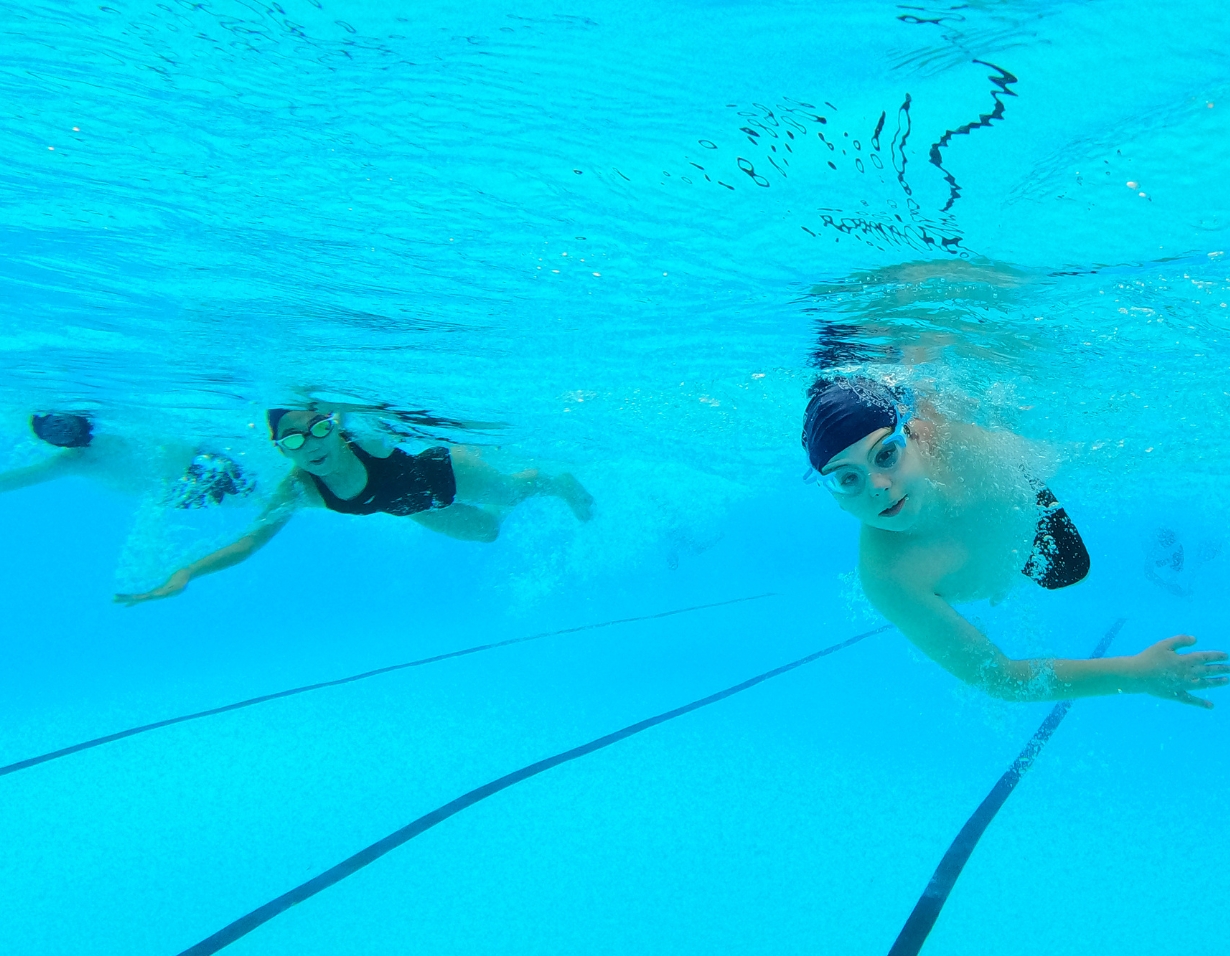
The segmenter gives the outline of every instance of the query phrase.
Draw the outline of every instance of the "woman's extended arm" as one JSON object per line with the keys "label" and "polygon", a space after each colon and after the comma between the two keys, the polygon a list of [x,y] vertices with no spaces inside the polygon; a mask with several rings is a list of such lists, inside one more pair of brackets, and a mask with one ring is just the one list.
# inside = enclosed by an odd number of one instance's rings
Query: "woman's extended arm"
{"label": "woman's extended arm", "polygon": [[207,555],[187,566],[178,570],[161,586],[142,594],[115,594],[115,602],[131,606],[141,602],[174,596],[183,591],[192,579],[225,569],[245,560],[262,547],[280,531],[291,518],[297,502],[297,479],[293,473],[283,481],[257,520],[245,535],[234,542]]}
{"label": "woman's extended arm", "polygon": [[1226,684],[1230,666],[1225,664],[1228,654],[1218,651],[1178,654],[1177,649],[1195,644],[1195,638],[1183,634],[1160,641],[1136,655],[1092,660],[1054,659],[1011,659],[942,598],[908,581],[867,573],[865,567],[862,576],[865,591],[874,605],[924,653],[955,676],[993,696],[1014,701],[1053,700],[1123,693],[1145,693],[1211,709],[1213,702],[1194,696],[1192,692]]}

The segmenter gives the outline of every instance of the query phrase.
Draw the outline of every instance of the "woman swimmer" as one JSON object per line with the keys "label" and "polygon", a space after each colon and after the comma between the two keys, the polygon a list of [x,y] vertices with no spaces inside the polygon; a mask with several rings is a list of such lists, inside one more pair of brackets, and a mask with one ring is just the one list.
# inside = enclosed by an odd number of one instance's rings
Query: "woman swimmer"
{"label": "woman swimmer", "polygon": [[1089,558],[1078,532],[1049,490],[1026,472],[1023,461],[1000,436],[969,425],[947,421],[930,406],[913,414],[905,397],[866,377],[817,381],[806,412],[803,439],[812,466],[842,509],[861,520],[859,575],[869,600],[921,650],[956,677],[997,697],[1018,701],[1048,700],[1121,693],[1145,693],[1207,708],[1214,705],[1191,692],[1227,684],[1227,653],[1212,651],[1178,654],[1177,649],[1195,644],[1195,638],[1183,634],[1160,641],[1135,656],[1093,660],[1011,659],[952,607],[953,603],[1003,598],[1022,572],[1049,590],[1074,584],[1088,574]]}
{"label": "woman swimmer", "polygon": [[175,572],[162,586],[142,594],[116,594],[116,601],[127,605],[177,595],[196,577],[222,570],[248,558],[285,526],[297,506],[304,504],[352,515],[386,514],[408,516],[429,529],[463,540],[493,542],[499,534],[501,512],[536,494],[564,499],[581,522],[590,519],[593,499],[574,476],[566,473],[550,478],[532,470],[506,476],[482,461],[476,452],[464,447],[434,447],[415,455],[377,443],[362,442],[344,433],[339,411],[317,408],[309,410],[270,409],[267,416],[271,439],[294,466],[252,528],[240,539]]}

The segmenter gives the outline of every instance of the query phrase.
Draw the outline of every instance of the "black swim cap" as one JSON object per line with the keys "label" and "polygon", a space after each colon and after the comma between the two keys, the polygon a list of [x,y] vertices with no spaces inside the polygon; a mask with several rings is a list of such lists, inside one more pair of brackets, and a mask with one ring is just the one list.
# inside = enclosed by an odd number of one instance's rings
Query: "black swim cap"
{"label": "black swim cap", "polygon": [[811,466],[818,472],[839,452],[881,428],[895,428],[899,419],[898,405],[902,402],[895,393],[883,384],[862,376],[818,381],[812,386],[811,397],[805,415],[802,443],[807,450]]}
{"label": "black swim cap", "polygon": [[31,428],[38,438],[52,445],[67,448],[86,447],[92,442],[92,424],[89,419],[81,415],[62,413],[52,413],[44,415],[34,415],[31,419]]}
{"label": "black swim cap", "polygon": [[291,411],[290,409],[280,408],[272,408],[267,410],[266,415],[268,425],[271,439],[276,440],[278,424],[283,417]]}

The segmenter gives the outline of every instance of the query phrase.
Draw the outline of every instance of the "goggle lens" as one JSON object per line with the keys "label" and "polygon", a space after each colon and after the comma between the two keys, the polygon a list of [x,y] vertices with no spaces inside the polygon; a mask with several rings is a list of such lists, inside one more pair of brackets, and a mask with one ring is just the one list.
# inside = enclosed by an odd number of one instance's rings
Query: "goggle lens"
{"label": "goggle lens", "polygon": [[[819,480],[830,493],[843,497],[855,497],[863,493],[867,485],[868,475],[865,469],[851,465],[842,466],[827,474],[820,475]],[[882,442],[874,457],[874,466],[877,470],[890,471],[898,465],[907,442],[905,430],[905,421],[901,420],[893,431]]]}
{"label": "goggle lens", "polygon": [[275,441],[284,450],[297,451],[303,447],[309,434],[313,437],[320,439],[327,437],[333,430],[336,424],[336,420],[332,415],[327,417],[318,419],[310,424],[306,433],[297,431],[290,432]]}
{"label": "goggle lens", "polygon": [[862,472],[852,467],[843,467],[820,477],[826,488],[834,494],[846,497],[853,497],[861,494],[865,488],[867,476]]}
{"label": "goggle lens", "polygon": [[877,468],[888,469],[894,468],[898,462],[905,445],[905,434],[896,431],[886,438],[874,458],[874,463]]}

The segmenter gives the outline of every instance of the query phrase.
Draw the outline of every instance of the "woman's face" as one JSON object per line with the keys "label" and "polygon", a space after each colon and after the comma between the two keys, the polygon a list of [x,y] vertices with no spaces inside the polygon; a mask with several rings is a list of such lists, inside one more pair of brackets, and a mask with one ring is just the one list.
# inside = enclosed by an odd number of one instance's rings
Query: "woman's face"
{"label": "woman's face", "polygon": [[340,422],[334,414],[332,429],[322,437],[312,434],[311,429],[315,426],[321,431],[319,424],[331,418],[329,411],[289,411],[279,421],[275,438],[281,440],[292,434],[302,435],[305,439],[303,445],[296,449],[290,449],[278,443],[279,450],[297,466],[305,471],[324,478],[333,473],[339,465],[342,442]]}
{"label": "woman's face", "polygon": [[871,527],[898,532],[908,531],[917,521],[922,509],[928,502],[931,490],[925,463],[916,440],[907,440],[904,447],[894,454],[894,446],[883,441],[893,433],[887,428],[881,428],[839,452],[820,470],[823,475],[837,474],[849,481],[838,483],[859,487],[858,493],[833,495],[841,508]]}

